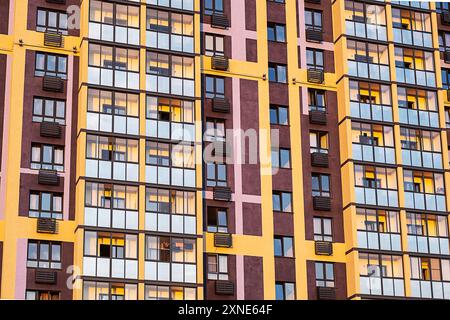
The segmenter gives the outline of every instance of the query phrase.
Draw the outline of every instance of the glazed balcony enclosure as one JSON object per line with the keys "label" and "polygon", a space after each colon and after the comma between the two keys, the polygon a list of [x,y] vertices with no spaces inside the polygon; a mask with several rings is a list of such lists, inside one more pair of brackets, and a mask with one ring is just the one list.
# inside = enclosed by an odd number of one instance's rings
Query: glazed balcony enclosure
{"label": "glazed balcony enclosure", "polygon": [[446,210],[444,180],[444,175],[441,173],[429,172],[414,170],[403,170],[404,181],[404,185],[405,207],[408,208],[420,210],[441,211],[445,212]]}
{"label": "glazed balcony enclosure", "polygon": [[436,169],[442,169],[443,167],[440,133],[437,131],[431,131],[401,127],[400,129],[402,153],[402,163],[407,166],[420,167]]}
{"label": "glazed balcony enclosure", "polygon": [[389,85],[384,85],[377,83],[373,83],[362,81],[349,80],[350,96],[350,112],[352,117],[363,119],[387,122],[393,122],[392,109],[391,90]]}
{"label": "glazed balcony enclosure", "polygon": [[346,34],[350,36],[385,41],[387,40],[385,7],[382,5],[377,5],[354,1],[347,1],[345,3],[345,18]]}
{"label": "glazed balcony enclosure", "polygon": [[355,182],[355,200],[358,204],[362,204],[382,206],[398,207],[397,175],[395,168],[380,167],[365,165],[358,165],[354,164]]}
{"label": "glazed balcony enclosure", "polygon": [[370,43],[362,41],[347,40],[347,55],[348,75],[360,78],[365,78],[373,80],[377,80],[390,81],[389,60],[388,46],[382,44]]}
{"label": "glazed balcony enclosure", "polygon": [[432,254],[449,255],[448,221],[448,217],[443,215],[437,215],[425,213],[418,213],[406,212],[407,224],[408,251],[417,253]]}

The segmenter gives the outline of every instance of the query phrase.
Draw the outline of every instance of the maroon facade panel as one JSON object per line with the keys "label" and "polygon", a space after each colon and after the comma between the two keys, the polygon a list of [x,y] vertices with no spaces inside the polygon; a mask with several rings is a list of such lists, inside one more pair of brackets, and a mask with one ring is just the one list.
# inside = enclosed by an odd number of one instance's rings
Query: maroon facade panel
{"label": "maroon facade panel", "polygon": [[[230,26],[232,25],[232,18],[233,18],[231,14],[231,6],[232,0],[223,0],[223,4],[224,14],[228,19]],[[211,16],[203,13],[202,16],[202,22],[205,23],[210,24],[211,22]],[[204,1],[201,1],[202,10],[204,13]]]}
{"label": "maroon facade panel", "polygon": [[275,23],[286,24],[286,11],[284,1],[283,3],[272,1],[267,1],[267,21]]}
{"label": "maroon facade panel", "polygon": [[[303,179],[305,204],[304,202],[306,238],[308,240],[314,240],[313,221],[314,216],[332,218],[333,238],[333,242],[344,242],[343,220],[342,213],[342,192],[340,168],[339,133],[338,122],[337,97],[336,92],[326,91],[327,117],[327,125],[314,125],[309,123],[309,114],[302,114],[301,121],[301,129],[302,139],[305,143],[302,144],[303,162]],[[312,195],[312,180],[311,173],[326,174],[330,175],[331,212],[313,210]],[[328,133],[328,146],[329,168],[314,167],[311,165],[309,139],[310,130],[324,132]]]}
{"label": "maroon facade panel", "polygon": [[[47,269],[27,268],[27,273],[26,290],[35,290],[50,291],[59,292],[60,296],[60,300],[72,300],[72,289],[68,287],[73,283],[69,278],[73,275],[66,272],[68,267],[73,265],[73,260],[74,248],[73,243],[61,242],[61,269]],[[36,283],[36,272],[40,271],[45,271],[56,272],[56,284],[48,284]]]}
{"label": "maroon facade panel", "polygon": [[244,256],[244,283],[245,291],[244,300],[264,300],[264,288],[263,265],[263,257]]}
{"label": "maroon facade panel", "polygon": [[0,34],[8,34],[9,16],[9,4],[10,0],[0,0]]}
{"label": "maroon facade panel", "polygon": [[3,242],[0,241],[0,295],[1,293],[2,276],[2,270],[3,254]]}
{"label": "maroon facade panel", "polygon": [[[346,277],[346,267],[344,263],[333,263],[334,273],[334,279],[335,283],[334,287],[335,289],[335,298],[338,300],[347,300]],[[308,296],[308,300],[317,300],[317,291],[315,273],[315,261],[307,261],[307,278]]]}
{"label": "maroon facade panel", "polygon": [[[78,96],[79,80],[78,73],[74,71],[73,83],[72,104],[71,117],[72,115],[71,133],[66,130],[66,134],[71,134],[71,148],[70,173],[70,194],[64,196],[69,196],[69,220],[75,220],[75,208],[76,206],[75,199],[76,177],[77,149],[77,145],[76,141],[77,137],[78,119]],[[73,70],[79,70],[79,57],[74,57],[74,63]]]}
{"label": "maroon facade panel", "polygon": [[[325,42],[334,42],[333,38],[332,11],[332,1],[321,1],[317,4],[305,1],[305,10],[313,10],[322,12],[322,19],[323,41]],[[304,17],[298,17],[298,21],[304,21]]]}

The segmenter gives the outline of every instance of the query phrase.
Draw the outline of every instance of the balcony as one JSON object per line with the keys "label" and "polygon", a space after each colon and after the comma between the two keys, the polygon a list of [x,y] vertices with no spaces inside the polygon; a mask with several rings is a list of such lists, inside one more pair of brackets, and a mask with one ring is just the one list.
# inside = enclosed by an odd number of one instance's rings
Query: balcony
{"label": "balcony", "polygon": [[313,199],[313,206],[314,210],[323,211],[331,211],[331,199],[330,197],[320,196],[314,196]]}
{"label": "balcony", "polygon": [[432,48],[432,32],[427,32],[417,31],[403,28],[402,26],[398,27],[394,24],[394,29],[393,27],[394,35],[394,42],[407,45],[418,46]]}
{"label": "balcony", "polygon": [[348,66],[348,75],[363,78],[367,78],[373,80],[377,80],[390,81],[390,76],[389,65],[385,64],[373,63],[372,57],[368,56],[359,55],[355,55],[355,60],[347,60]]}
{"label": "balcony", "polygon": [[38,284],[44,284],[53,285],[57,283],[57,272],[55,271],[51,271],[36,269],[35,272],[35,283]]}
{"label": "balcony", "polygon": [[401,251],[401,235],[398,233],[394,233],[378,232],[363,230],[358,230],[357,233],[358,248],[367,249],[379,250],[396,251]]}
{"label": "balcony", "polygon": [[315,69],[309,68],[307,71],[307,80],[308,82],[320,84],[324,82],[324,71],[320,69]]}
{"label": "balcony", "polygon": [[232,236],[231,234],[223,233],[214,233],[214,245],[215,247],[230,248],[232,247]]}
{"label": "balcony", "polygon": [[230,27],[230,25],[228,17],[222,14],[213,14],[211,17],[211,27],[216,28],[226,29]]}
{"label": "balcony", "polygon": [[398,191],[393,189],[376,188],[368,187],[355,186],[355,199],[356,203],[370,205],[385,206],[394,207],[398,207]]}
{"label": "balcony", "polygon": [[389,122],[393,122],[392,110],[392,106],[372,103],[361,102],[355,101],[350,101],[350,112],[352,117],[363,119],[378,121]]}
{"label": "balcony", "polygon": [[327,168],[329,165],[329,159],[328,152],[323,152],[318,151],[320,152],[315,152],[311,153],[311,165],[316,167],[320,167]]}
{"label": "balcony", "polygon": [[38,218],[37,221],[37,226],[36,230],[38,233],[42,233],[57,234],[58,232],[58,223],[56,219],[50,218]]}
{"label": "balcony", "polygon": [[213,198],[214,200],[225,201],[231,201],[232,192],[230,187],[214,187],[213,192]]}
{"label": "balcony", "polygon": [[436,75],[434,71],[428,71],[424,70],[414,69],[410,67],[409,63],[396,61],[396,77],[398,82],[416,85],[432,87],[434,88],[436,85]]}
{"label": "balcony", "polygon": [[326,241],[315,241],[315,253],[316,255],[320,255],[331,256],[333,253],[333,246],[332,242]]}
{"label": "balcony", "polygon": [[43,84],[42,89],[45,91],[62,93],[64,90],[64,82],[62,78],[55,76],[49,76],[47,75],[43,77]]}
{"label": "balcony", "polygon": [[218,295],[234,295],[234,283],[231,281],[220,280],[216,280],[215,283],[215,293]]}
{"label": "balcony", "polygon": [[226,113],[230,113],[231,108],[228,99],[222,98],[213,98],[212,103],[212,110],[215,112]]}
{"label": "balcony", "polygon": [[322,29],[308,28],[306,30],[306,39],[307,41],[316,42],[322,42],[323,40],[323,33]]}
{"label": "balcony", "polygon": [[417,298],[450,299],[450,282],[446,281],[441,281],[419,280],[415,280],[411,279],[410,284],[411,282],[411,296]]}
{"label": "balcony", "polygon": [[59,177],[56,170],[48,170],[40,169],[38,175],[38,183],[42,185],[48,185],[55,186],[59,185]]}
{"label": "balcony", "polygon": [[40,123],[40,135],[41,137],[52,138],[60,138],[62,134],[62,127],[59,123],[44,121]]}
{"label": "balcony", "polygon": [[336,298],[336,289],[333,287],[317,287],[317,299],[320,300],[335,300]]}
{"label": "balcony", "polygon": [[327,124],[327,120],[326,111],[324,107],[316,107],[310,106],[309,116],[309,120],[311,124],[325,125]]}
{"label": "balcony", "polygon": [[441,23],[444,25],[450,26],[450,12],[446,11],[445,11],[443,12],[442,12],[440,16],[441,18]]}
{"label": "balcony", "polygon": [[61,33],[52,32],[48,32],[48,31],[44,33],[44,45],[46,46],[55,47],[59,48],[64,47],[64,41],[63,37]]}
{"label": "balcony", "polygon": [[229,61],[228,57],[222,56],[213,56],[211,59],[211,65],[212,69],[224,71],[227,71],[229,67]]}

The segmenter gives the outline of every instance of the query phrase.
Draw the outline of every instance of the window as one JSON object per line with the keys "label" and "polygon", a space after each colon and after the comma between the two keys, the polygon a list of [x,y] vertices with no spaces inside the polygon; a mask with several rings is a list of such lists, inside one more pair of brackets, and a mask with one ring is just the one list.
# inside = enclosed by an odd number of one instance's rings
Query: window
{"label": "window", "polygon": [[394,147],[393,127],[389,126],[385,126],[374,124],[364,123],[352,121],[351,125],[352,127],[352,142],[356,144],[360,144],[364,145],[386,147]]}
{"label": "window", "polygon": [[[448,32],[440,31],[438,34],[439,48],[440,52],[445,52],[450,51],[450,32]],[[446,60],[444,56],[442,54],[440,58]]]}
{"label": "window", "polygon": [[64,171],[64,148],[59,146],[39,144],[33,142],[31,150],[31,169],[44,169],[49,170]]}
{"label": "window", "polygon": [[223,0],[204,0],[204,13],[207,15],[220,14],[218,15],[223,14],[224,10],[224,7]]}
{"label": "window", "polygon": [[324,54],[322,50],[312,49],[308,49],[306,50],[306,54],[307,68],[309,69],[324,70]]}
{"label": "window", "polygon": [[428,257],[410,257],[411,271],[411,296],[414,297],[428,298],[443,299],[450,299],[450,295],[447,288],[450,282],[450,260]]}
{"label": "window", "polygon": [[295,300],[295,283],[281,282],[276,282],[275,286],[276,292],[276,300]]}
{"label": "window", "polygon": [[219,141],[224,142],[225,140],[225,121],[222,119],[211,119],[211,118],[206,120],[206,122],[205,141]]}
{"label": "window", "polygon": [[138,187],[132,186],[118,185],[98,183],[86,182],[85,206],[90,207],[94,207],[108,209],[115,209],[138,210]]}
{"label": "window", "polygon": [[325,111],[326,109],[325,91],[313,89],[308,89],[308,100],[309,110]]}
{"label": "window", "polygon": [[284,25],[272,23],[268,23],[267,29],[268,39],[269,41],[284,42],[286,41],[286,26]]}
{"label": "window", "polygon": [[269,81],[274,82],[282,83],[286,83],[287,79],[286,66],[284,65],[273,64],[269,64]]}
{"label": "window", "polygon": [[66,80],[67,77],[67,58],[66,56],[50,54],[48,53],[36,52],[35,61],[35,76],[41,77],[46,76],[56,76]]}
{"label": "window", "polygon": [[[449,12],[450,8],[450,3],[444,2],[436,2],[435,4],[436,8],[436,11],[439,13],[445,12]],[[429,4],[425,2],[426,3],[423,3],[415,1],[412,3],[417,3],[415,4],[419,5],[421,4],[425,6],[425,9],[429,9]],[[410,1],[407,2],[411,3]]]}
{"label": "window", "polygon": [[63,12],[59,12],[40,8],[37,10],[36,31],[41,32],[52,32],[61,33],[65,35],[69,34],[68,33],[67,20],[67,13]]}
{"label": "window", "polygon": [[306,30],[313,30],[322,31],[322,12],[318,11],[310,10],[305,10],[305,20]]}
{"label": "window", "polygon": [[25,300],[60,300],[60,293],[56,291],[35,290],[34,290],[26,290],[25,296]]}
{"label": "window", "polygon": [[287,107],[271,105],[270,108],[270,123],[274,125],[287,125],[289,124],[288,115],[289,112]]}
{"label": "window", "polygon": [[329,133],[325,132],[313,131],[315,132],[310,132],[310,152],[313,153],[328,153],[328,134]]}
{"label": "window", "polygon": [[52,99],[47,98],[35,97],[33,101],[33,122],[55,122],[64,125],[65,123],[65,110],[66,102],[62,100],[58,100]]}
{"label": "window", "polygon": [[227,173],[226,164],[222,163],[218,163],[211,162],[207,163],[206,162],[207,178],[207,186],[212,187],[220,186],[222,187],[226,187],[227,185]]}
{"label": "window", "polygon": [[277,257],[294,257],[293,244],[293,238],[291,237],[275,236],[274,239],[274,255]]}
{"label": "window", "polygon": [[195,264],[196,260],[196,239],[179,238],[160,236],[146,236],[146,260],[173,263],[182,263]]}
{"label": "window", "polygon": [[272,149],[271,153],[272,161],[272,167],[275,168],[286,168],[286,169],[290,168],[290,149],[278,148],[276,149]]}
{"label": "window", "polygon": [[317,174],[313,173],[312,176],[312,194],[313,198],[315,196],[330,197],[330,177],[329,175],[321,174]]}
{"label": "window", "polygon": [[224,36],[222,36],[211,34],[206,34],[205,37],[205,55],[208,56],[224,56]]}
{"label": "window", "polygon": [[195,300],[197,296],[196,295],[196,288],[176,286],[147,285],[145,287],[145,299],[148,300]]}
{"label": "window", "polygon": [[174,77],[179,78],[194,79],[194,59],[189,57],[184,57],[164,54],[153,52],[147,52],[147,73],[154,75]]}
{"label": "window", "polygon": [[32,240],[28,240],[27,261],[27,267],[34,268],[57,269],[61,269],[61,244],[59,243],[44,241]]}
{"label": "window", "polygon": [[227,255],[215,254],[211,254],[207,255],[207,272],[208,270],[207,276],[209,280],[227,280],[229,279],[228,270],[228,257]]}
{"label": "window", "polygon": [[90,3],[90,10],[89,21],[94,22],[99,22],[104,24],[113,25],[125,27],[139,28],[139,7],[135,6],[129,6],[122,4],[116,4],[105,2],[93,0]]}
{"label": "window", "polygon": [[85,231],[84,236],[84,256],[88,256],[112,259],[130,259],[137,260],[137,234],[129,234],[105,232]]}
{"label": "window", "polygon": [[325,263],[317,262],[316,261],[315,266],[316,287],[329,287],[334,288],[335,286],[334,269],[334,265],[331,263]]}
{"label": "window", "polygon": [[228,233],[228,227],[227,210],[223,208],[208,207],[207,210],[207,231],[209,232],[213,232]]}
{"label": "window", "polygon": [[357,186],[362,186],[366,188],[386,189],[390,189],[397,190],[397,185],[396,170],[392,168],[376,167],[373,166],[355,165],[355,180]]}
{"label": "window", "polygon": [[381,295],[392,296],[404,296],[404,288],[402,256],[379,254],[359,253],[360,285],[361,294]]}
{"label": "window", "polygon": [[282,212],[286,212],[291,213],[292,211],[292,195],[290,192],[274,191],[273,192],[273,211]]}
{"label": "window", "polygon": [[[414,125],[433,127],[439,127],[439,118],[437,106],[437,96],[435,91],[432,91],[414,88],[407,88],[399,86],[397,91],[399,110],[399,121],[402,123],[406,123]],[[444,86],[445,82],[443,82]]]}
{"label": "window", "polygon": [[206,95],[205,93],[206,98],[225,98],[225,79],[223,78],[207,76],[205,77],[206,89]]}
{"label": "window", "polygon": [[[447,217],[438,215],[406,212],[407,224],[407,231],[408,235],[422,236],[433,237],[437,237],[448,238],[448,226]],[[447,246],[448,248],[448,241],[446,238]]]}
{"label": "window", "polygon": [[63,217],[62,208],[63,210],[62,199],[62,194],[47,192],[31,191],[29,199],[29,217],[38,218],[47,218],[62,219]]}
{"label": "window", "polygon": [[445,68],[441,68],[442,80],[443,88],[445,89],[449,89],[450,87],[450,69]]}
{"label": "window", "polygon": [[314,240],[317,241],[323,241],[332,242],[332,218],[316,217],[313,218],[314,236]]}

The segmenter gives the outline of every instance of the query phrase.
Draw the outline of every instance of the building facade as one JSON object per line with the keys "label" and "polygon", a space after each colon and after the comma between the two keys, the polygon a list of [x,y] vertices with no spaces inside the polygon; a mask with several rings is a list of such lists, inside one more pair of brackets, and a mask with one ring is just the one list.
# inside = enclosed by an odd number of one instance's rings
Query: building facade
{"label": "building facade", "polygon": [[447,131],[450,125],[450,11],[449,3],[367,0],[41,0],[0,0],[0,299],[124,300],[165,299],[233,300],[272,299],[450,299],[450,265],[448,211],[450,182]]}

